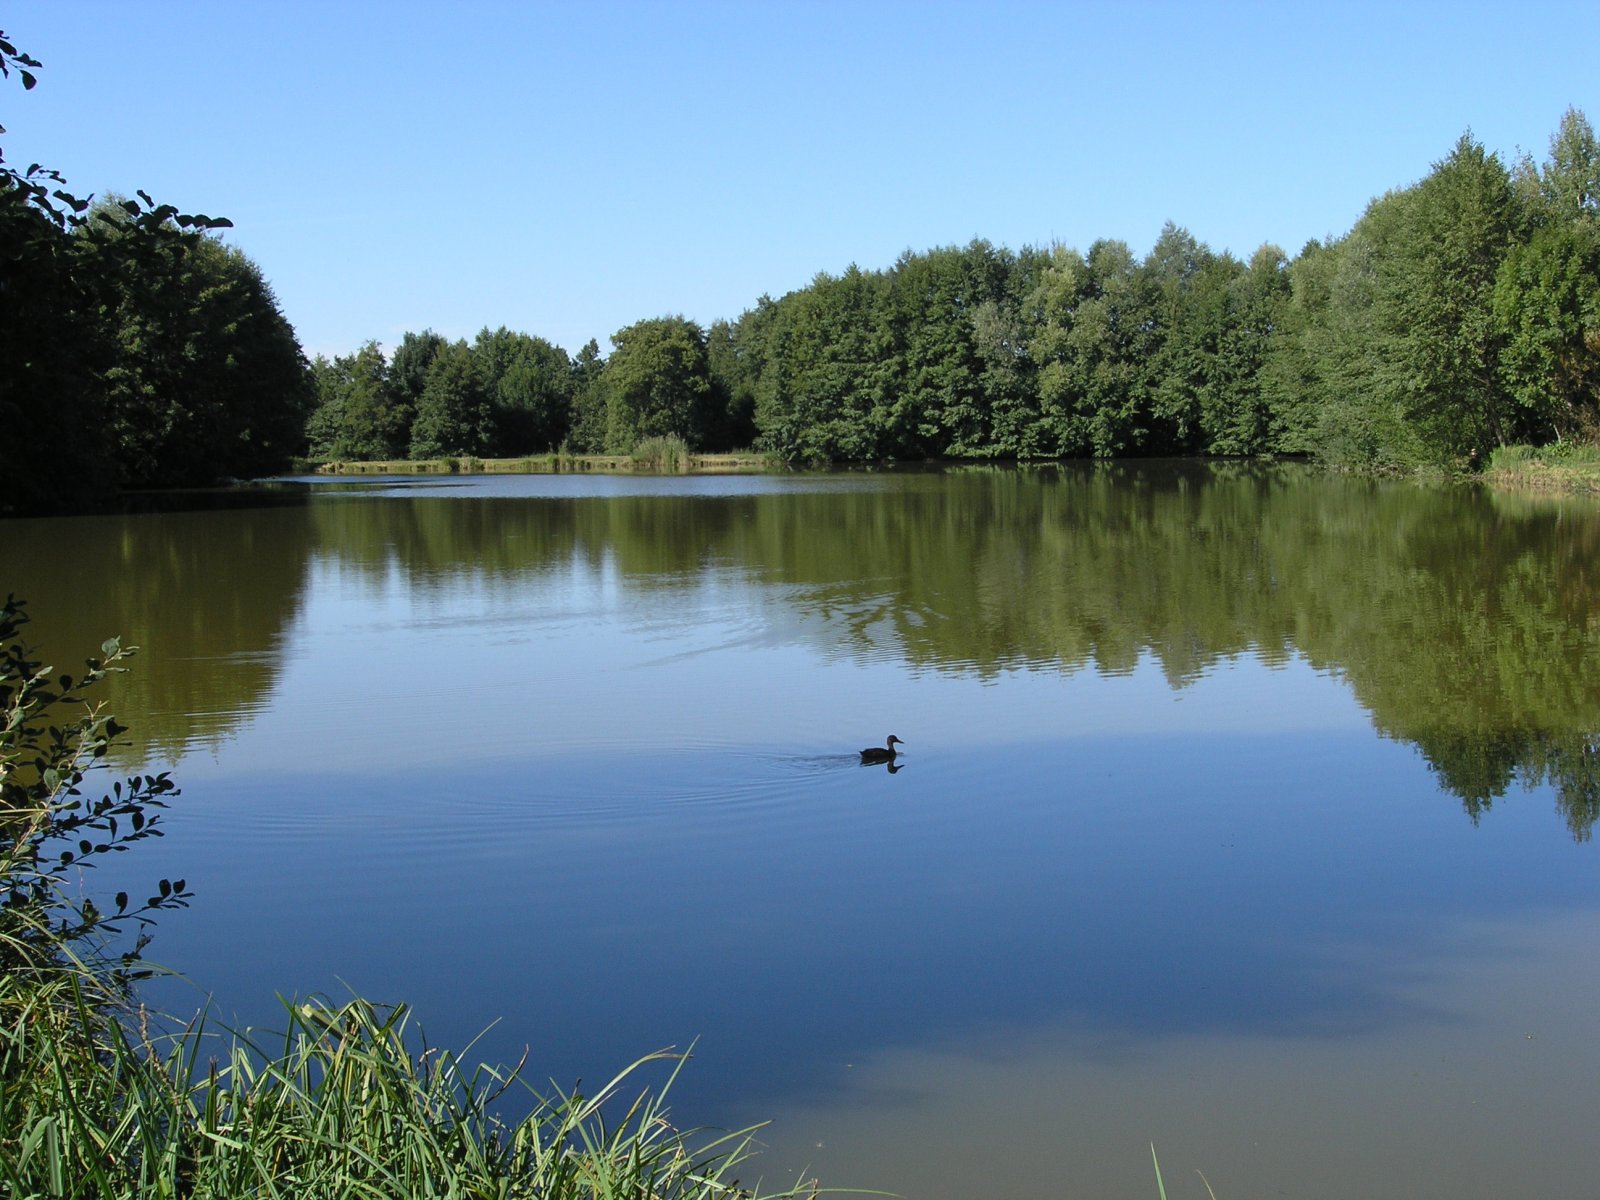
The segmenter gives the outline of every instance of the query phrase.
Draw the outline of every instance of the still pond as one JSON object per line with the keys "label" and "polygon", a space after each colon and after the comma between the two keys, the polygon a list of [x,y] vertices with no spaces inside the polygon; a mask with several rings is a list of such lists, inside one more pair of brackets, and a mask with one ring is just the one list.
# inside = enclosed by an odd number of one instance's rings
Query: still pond
{"label": "still pond", "polygon": [[[0,586],[29,600],[34,642],[66,670],[114,633],[143,649],[111,697],[132,738],[120,768],[172,768],[182,789],[159,840],[97,872],[96,889],[184,876],[195,905],[163,919],[148,954],[187,976],[151,989],[163,1007],[276,1028],[279,992],[408,1001],[432,1041],[513,1062],[527,1045],[534,1078],[597,1083],[648,1050],[694,1046],[671,1103],[682,1125],[772,1122],[759,1165],[769,1185],[809,1178],[929,1200],[1155,1196],[1151,1142],[1174,1196],[1265,1197],[1473,1197],[1594,1195],[1600,1175],[1600,878],[1600,505],[1323,476],[1299,468],[1156,464],[688,478],[554,476],[278,481],[183,511],[0,522]],[[892,733],[905,741],[892,771],[858,757]]]}

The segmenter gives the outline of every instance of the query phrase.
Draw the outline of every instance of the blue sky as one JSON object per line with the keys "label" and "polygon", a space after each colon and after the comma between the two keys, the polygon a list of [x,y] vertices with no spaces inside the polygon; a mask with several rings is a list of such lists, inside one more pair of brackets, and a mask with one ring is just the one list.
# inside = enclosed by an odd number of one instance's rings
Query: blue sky
{"label": "blue sky", "polygon": [[80,193],[145,189],[159,200],[233,219],[229,238],[260,264],[309,354],[348,352],[370,337],[392,347],[404,331],[431,327],[453,338],[503,324],[575,350],[638,319],[680,312],[705,324],[849,266],[888,267],[901,252],[983,238],[1013,248],[1121,237],[1143,256],[1167,219],[1242,257],[1269,240],[1294,253],[1309,238],[1345,233],[1375,194],[1416,181],[1468,130],[1494,152],[1543,156],[1564,110],[1574,104],[1600,123],[1600,3],[1292,4],[758,3],[508,3],[208,3],[23,0],[5,5],[0,28],[44,64],[36,90],[0,89],[6,160],[54,165]]}

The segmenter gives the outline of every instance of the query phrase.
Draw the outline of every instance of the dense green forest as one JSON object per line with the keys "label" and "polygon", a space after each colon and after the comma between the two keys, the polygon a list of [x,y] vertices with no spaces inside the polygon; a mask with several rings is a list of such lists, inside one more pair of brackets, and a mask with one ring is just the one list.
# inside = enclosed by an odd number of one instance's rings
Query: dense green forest
{"label": "dense green forest", "polygon": [[905,254],[889,269],[818,275],[809,286],[705,328],[679,316],[642,321],[616,332],[609,358],[592,342],[574,359],[537,337],[484,329],[472,344],[410,333],[387,361],[376,343],[313,367],[318,396],[309,449],[318,458],[385,458],[447,454],[513,456],[555,449],[625,454],[641,438],[675,433],[697,449],[759,448],[789,461],[1303,454],[1354,467],[1471,469],[1509,442],[1592,441],[1600,431],[1600,148],[1584,114],[1568,110],[1541,166],[1526,157],[1509,168],[1467,135],[1417,184],[1376,199],[1344,238],[1306,244],[1295,258],[1268,244],[1243,262],[1169,223],[1141,262],[1123,241],[1013,251],[983,242]]}
{"label": "dense green forest", "polygon": [[[283,471],[297,455],[344,460],[524,455],[554,451],[628,453],[643,439],[676,436],[696,450],[756,449],[792,462],[1212,455],[1307,455],[1347,467],[1475,469],[1498,445],[1600,440],[1600,146],[1584,113],[1572,108],[1562,118],[1545,161],[1505,163],[1466,134],[1419,182],[1376,199],[1344,237],[1307,243],[1294,258],[1268,244],[1242,262],[1169,223],[1142,261],[1120,240],[1014,251],[982,241],[906,254],[886,270],[851,268],[705,328],[679,315],[644,319],[613,333],[608,356],[593,339],[575,357],[541,337],[500,328],[453,342],[428,329],[308,364],[259,267],[216,233],[229,223],[139,198],[77,199],[53,170],[0,163],[0,425],[7,433],[0,513],[87,504],[123,488],[194,485]],[[0,38],[0,67],[31,88],[37,63]]]}

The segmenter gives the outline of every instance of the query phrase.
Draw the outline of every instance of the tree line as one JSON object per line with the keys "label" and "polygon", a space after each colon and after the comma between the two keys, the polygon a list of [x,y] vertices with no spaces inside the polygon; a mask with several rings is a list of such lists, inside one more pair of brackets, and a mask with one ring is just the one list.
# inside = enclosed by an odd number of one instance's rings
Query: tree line
{"label": "tree line", "polygon": [[309,429],[312,455],[337,458],[390,458],[461,454],[512,456],[555,450],[626,453],[642,438],[675,434],[697,450],[754,447],[790,461],[1108,457],[1149,455],[1308,456],[1358,468],[1474,468],[1499,445],[1600,438],[1600,148],[1587,118],[1575,108],[1564,115],[1543,165],[1525,157],[1509,167],[1467,135],[1415,185],[1376,198],[1346,236],[1308,242],[1294,258],[1267,244],[1243,262],[1169,223],[1142,261],[1120,240],[1097,240],[1083,253],[1061,245],[1012,251],[983,241],[903,255],[890,269],[817,274],[810,285],[705,328],[678,315],[642,321],[615,332],[609,357],[592,340],[574,359],[542,339],[501,329],[451,344],[431,332],[407,335],[387,361],[377,344],[313,366],[319,401]]}
{"label": "tree line", "polygon": [[[259,266],[217,234],[230,223],[138,196],[78,199],[53,170],[0,163],[0,416],[8,467],[0,477],[0,512],[40,511],[91,503],[124,488],[196,485],[281,472],[298,456],[351,460],[628,452],[644,439],[676,437],[695,450],[757,449],[789,462],[1209,455],[1302,455],[1368,468],[1474,467],[1500,444],[1600,440],[1600,147],[1585,115],[1566,112],[1542,165],[1525,156],[1509,167],[1467,135],[1420,182],[1377,198],[1345,236],[1307,243],[1295,258],[1268,244],[1242,262],[1169,223],[1142,261],[1120,240],[1014,251],[982,241],[902,255],[890,268],[818,274],[809,285],[706,328],[680,315],[641,320],[611,334],[609,355],[593,339],[574,356],[545,339],[503,327],[453,342],[430,330],[407,333],[387,355],[377,343],[308,363]],[[0,73],[33,87],[37,63],[0,37]]]}

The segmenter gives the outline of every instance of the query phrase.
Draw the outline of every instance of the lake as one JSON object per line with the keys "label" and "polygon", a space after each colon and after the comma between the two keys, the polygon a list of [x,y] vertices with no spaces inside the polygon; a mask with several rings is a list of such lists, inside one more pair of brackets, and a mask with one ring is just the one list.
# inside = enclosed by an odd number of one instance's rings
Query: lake
{"label": "lake", "polygon": [[[1147,463],[726,477],[515,476],[289,480],[124,515],[0,521],[1,586],[29,600],[35,643],[68,670],[114,633],[143,649],[110,696],[131,733],[122,768],[171,768],[181,787],[162,838],[97,871],[96,889],[186,877],[196,902],[162,920],[148,955],[186,975],[150,990],[165,1008],[276,1028],[279,992],[410,1002],[431,1041],[509,1063],[527,1047],[534,1079],[597,1084],[643,1053],[694,1046],[672,1104],[682,1125],[772,1122],[758,1168],[773,1186],[804,1177],[928,1200],[1154,1196],[1153,1141],[1172,1196],[1254,1196],[1419,1198],[1592,1194],[1600,1165],[1592,1118],[1600,1087],[1600,892],[1593,832],[1600,792],[1600,505],[1322,475],[1298,466]],[[906,742],[892,772],[857,755],[892,732]]]}

